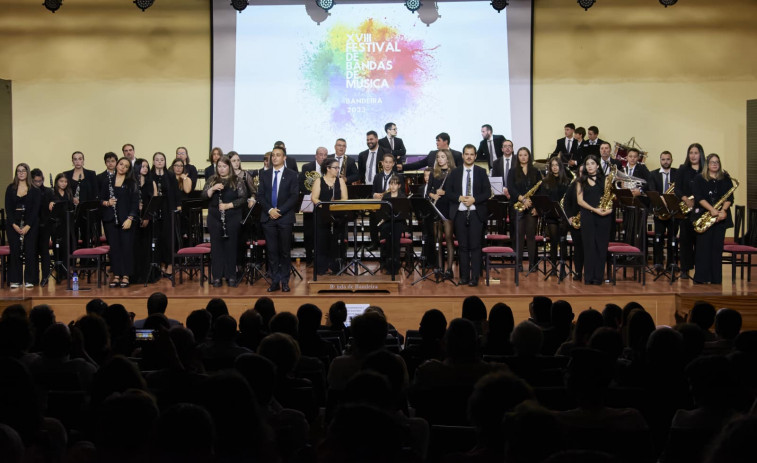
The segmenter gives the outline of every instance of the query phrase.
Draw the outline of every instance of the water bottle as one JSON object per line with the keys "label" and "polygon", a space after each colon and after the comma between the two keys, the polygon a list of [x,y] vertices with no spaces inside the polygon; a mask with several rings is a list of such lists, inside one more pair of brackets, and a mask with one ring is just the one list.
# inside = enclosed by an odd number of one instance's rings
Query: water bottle
{"label": "water bottle", "polygon": [[79,281],[77,272],[74,272],[72,278],[72,290],[74,291],[78,291],[79,289]]}

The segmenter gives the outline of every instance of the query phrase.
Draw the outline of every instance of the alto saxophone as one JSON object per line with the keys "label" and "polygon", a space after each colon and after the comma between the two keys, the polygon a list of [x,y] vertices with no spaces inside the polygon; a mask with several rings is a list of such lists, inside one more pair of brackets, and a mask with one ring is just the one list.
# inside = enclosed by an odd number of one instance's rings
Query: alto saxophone
{"label": "alto saxophone", "polygon": [[600,199],[598,207],[599,209],[612,210],[613,206],[613,200],[615,199],[615,195],[613,190],[614,182],[615,177],[617,172],[617,166],[613,165],[611,170],[609,174],[605,179],[604,192]]}
{"label": "alto saxophone", "polygon": [[[700,234],[705,232],[713,225],[717,222],[717,217],[712,215],[709,211],[707,211],[699,217],[694,223],[694,230]],[[739,186],[738,180],[732,178],[732,181],[735,185],[726,192],[713,206],[716,210],[720,210],[723,204],[726,200]]]}
{"label": "alto saxophone", "polygon": [[542,184],[543,180],[539,180],[534,186],[523,195],[523,199],[516,202],[514,206],[513,206],[515,210],[519,212],[523,212],[526,208],[523,202],[531,197],[537,191],[541,184]]}

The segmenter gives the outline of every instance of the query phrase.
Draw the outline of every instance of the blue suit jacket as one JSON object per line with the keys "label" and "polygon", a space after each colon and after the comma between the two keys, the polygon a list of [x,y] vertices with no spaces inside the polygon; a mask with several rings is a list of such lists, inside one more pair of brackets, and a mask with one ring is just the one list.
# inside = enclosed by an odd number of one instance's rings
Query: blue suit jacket
{"label": "blue suit jacket", "polygon": [[[295,207],[299,198],[299,194],[298,173],[288,168],[284,168],[281,175],[278,179],[279,185],[277,203],[277,208],[280,210],[281,216],[277,221],[283,224],[293,224],[295,221]],[[266,223],[271,220],[268,212],[272,207],[273,167],[260,175],[259,185],[257,198],[261,205],[261,223]]]}

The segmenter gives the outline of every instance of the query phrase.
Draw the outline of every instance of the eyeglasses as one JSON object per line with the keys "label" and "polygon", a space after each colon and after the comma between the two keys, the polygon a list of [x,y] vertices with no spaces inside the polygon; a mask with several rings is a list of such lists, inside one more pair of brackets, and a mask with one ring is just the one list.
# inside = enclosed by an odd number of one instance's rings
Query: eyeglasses
{"label": "eyeglasses", "polygon": [[339,167],[337,166],[328,166],[327,169],[339,169]]}

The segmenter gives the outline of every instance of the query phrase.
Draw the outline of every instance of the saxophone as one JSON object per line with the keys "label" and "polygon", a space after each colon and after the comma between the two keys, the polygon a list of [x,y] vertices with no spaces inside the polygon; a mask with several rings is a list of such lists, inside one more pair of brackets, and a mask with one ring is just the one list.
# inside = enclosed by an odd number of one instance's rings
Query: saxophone
{"label": "saxophone", "polygon": [[[694,223],[694,230],[699,234],[706,232],[711,226],[717,222],[717,217],[712,215],[709,211],[705,211]],[[723,204],[726,200],[739,186],[738,180],[732,178],[732,181],[735,185],[726,192],[713,206],[716,210],[720,210]]]}
{"label": "saxophone", "polygon": [[605,179],[604,191],[603,195],[600,199],[598,206],[599,209],[612,210],[613,206],[613,200],[615,199],[615,195],[613,189],[614,181],[617,171],[617,166],[613,165],[611,170],[609,174]]}
{"label": "saxophone", "polygon": [[523,201],[517,201],[514,206],[513,206],[515,210],[519,212],[523,212],[526,208],[523,202],[531,197],[538,189],[542,185],[543,180],[539,180],[534,186],[523,195]]}

